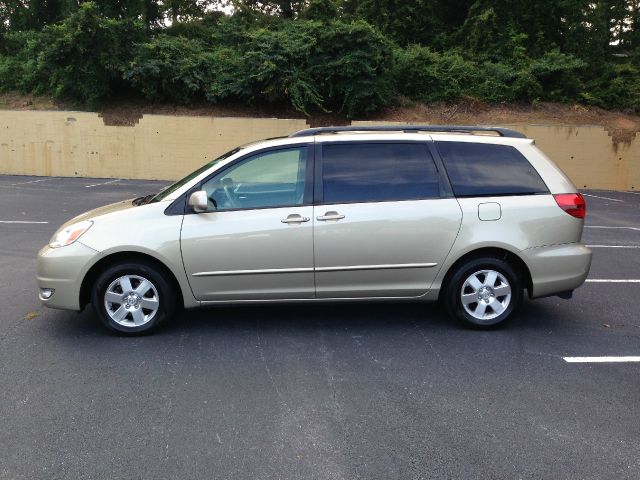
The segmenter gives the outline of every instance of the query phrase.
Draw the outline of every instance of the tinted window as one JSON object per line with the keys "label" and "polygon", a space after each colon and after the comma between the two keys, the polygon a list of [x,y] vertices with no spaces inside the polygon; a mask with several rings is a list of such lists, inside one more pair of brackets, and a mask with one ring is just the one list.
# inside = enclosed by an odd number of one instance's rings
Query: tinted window
{"label": "tinted window", "polygon": [[437,170],[426,144],[357,143],[349,144],[323,144],[322,151],[323,200],[327,203],[340,203],[378,201],[407,200],[439,197],[439,180]]}
{"label": "tinted window", "polygon": [[512,195],[547,193],[548,189],[537,172],[520,152],[512,146],[463,142],[436,142],[446,168],[455,195],[460,196]]}
{"label": "tinted window", "polygon": [[277,150],[260,153],[245,159],[211,178],[203,184],[202,189],[206,191],[209,198],[209,210],[245,209],[302,205],[304,196],[307,159],[307,147]]}

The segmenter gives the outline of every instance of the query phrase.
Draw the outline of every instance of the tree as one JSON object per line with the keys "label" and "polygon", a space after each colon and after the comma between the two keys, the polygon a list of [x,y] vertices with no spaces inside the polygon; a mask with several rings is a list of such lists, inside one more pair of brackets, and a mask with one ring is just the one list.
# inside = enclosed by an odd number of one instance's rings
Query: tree
{"label": "tree", "polygon": [[301,16],[302,18],[314,20],[329,21],[334,20],[339,17],[339,6],[337,0],[310,0],[306,8],[302,11]]}
{"label": "tree", "polygon": [[162,3],[162,7],[165,17],[173,23],[201,17],[210,9],[221,4],[221,0],[164,0]]}
{"label": "tree", "polygon": [[70,13],[74,6],[75,0],[6,0],[0,2],[0,14],[2,17],[2,22],[7,30],[13,31],[38,29],[61,20]]}
{"label": "tree", "polygon": [[376,26],[402,45],[415,44],[432,45],[434,42],[446,46],[447,42],[443,42],[439,37],[449,34],[461,25],[472,2],[468,0],[416,0],[412,1],[402,0],[361,0],[357,2],[348,0],[343,3],[351,10],[356,4],[355,15]]}
{"label": "tree", "polygon": [[278,16],[284,19],[294,19],[303,11],[307,4],[307,0],[231,0],[232,5],[234,6],[236,10],[249,10],[249,11]]}

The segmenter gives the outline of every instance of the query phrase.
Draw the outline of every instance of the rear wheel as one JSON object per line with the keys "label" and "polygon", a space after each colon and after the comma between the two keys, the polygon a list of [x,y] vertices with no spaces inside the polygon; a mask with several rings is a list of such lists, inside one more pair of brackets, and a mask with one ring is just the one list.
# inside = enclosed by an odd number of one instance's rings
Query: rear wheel
{"label": "rear wheel", "polygon": [[104,271],[96,280],[92,293],[92,303],[95,311],[103,324],[111,330],[127,335],[139,335],[151,332],[174,314],[176,302],[176,294],[170,283],[156,267],[145,263],[121,263],[113,266]]}
{"label": "rear wheel", "polygon": [[450,315],[461,321],[466,325],[479,328],[496,326],[509,320],[522,301],[522,282],[514,268],[506,261],[496,258],[481,258],[470,260],[457,267],[447,283],[444,300],[446,308]]}

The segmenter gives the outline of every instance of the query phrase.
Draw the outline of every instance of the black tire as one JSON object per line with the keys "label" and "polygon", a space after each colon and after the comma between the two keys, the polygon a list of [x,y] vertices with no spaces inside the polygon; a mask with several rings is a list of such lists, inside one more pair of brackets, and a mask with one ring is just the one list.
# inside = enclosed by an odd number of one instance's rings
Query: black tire
{"label": "black tire", "polygon": [[[176,309],[176,291],[172,284],[158,268],[148,262],[135,262],[134,261],[112,265],[99,275],[94,284],[91,296],[92,306],[102,324],[110,330],[122,335],[132,336],[148,334],[154,331],[163,323],[172,317]],[[109,287],[120,278],[129,277],[133,288],[142,284],[139,277],[151,283],[153,289],[150,288],[148,298],[138,297],[138,302],[130,307],[132,311],[139,308],[145,319],[143,324],[135,325],[132,313],[128,313],[119,323],[110,315],[108,309],[115,313],[118,309],[118,303],[111,303],[107,304],[105,296]],[[149,300],[157,304],[157,309],[145,309],[142,300]],[[119,282],[110,290],[117,295],[122,289]],[[123,298],[126,292],[122,292]],[[123,302],[122,307],[127,305]]]}
{"label": "black tire", "polygon": [[[523,296],[523,282],[518,273],[508,262],[497,258],[488,257],[471,259],[457,266],[449,277],[444,287],[443,303],[450,316],[461,322],[466,326],[478,329],[494,328],[499,325],[503,325],[510,320],[521,304]],[[474,287],[466,281],[473,275],[482,282],[487,281],[487,276],[482,271],[493,271],[499,273],[496,290],[482,291],[478,288],[478,293],[474,292]],[[476,310],[479,305],[481,293],[490,297],[486,301],[491,302],[484,305],[486,315],[493,318],[477,318],[480,314],[480,310]],[[474,294],[479,301],[474,303],[468,303],[465,309],[462,298],[463,293],[470,299]],[[500,275],[505,279],[510,289],[510,297],[498,294],[505,291]],[[476,317],[466,310],[475,310]],[[500,305],[496,305],[493,301],[499,301]],[[495,310],[504,309],[499,313]]]}

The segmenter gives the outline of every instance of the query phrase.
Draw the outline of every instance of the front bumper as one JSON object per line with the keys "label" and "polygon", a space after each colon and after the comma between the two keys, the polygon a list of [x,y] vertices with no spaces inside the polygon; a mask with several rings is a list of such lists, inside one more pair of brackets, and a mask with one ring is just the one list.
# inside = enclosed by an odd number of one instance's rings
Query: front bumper
{"label": "front bumper", "polygon": [[582,244],[578,243],[567,244],[539,247],[527,249],[521,252],[523,259],[529,268],[531,275],[533,289],[530,293],[532,298],[542,297],[570,291],[582,285],[586,279],[590,269],[592,256],[591,250]]}
{"label": "front bumper", "polygon": [[[80,291],[83,279],[90,266],[94,264],[101,254],[77,241],[70,245],[58,248],[43,247],[38,253],[37,260],[37,282],[40,293],[39,297],[42,304],[48,307],[61,309],[80,310]],[[48,298],[43,297],[42,292],[47,289],[53,289],[54,293]]]}

